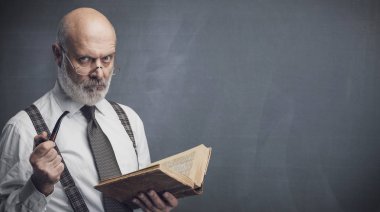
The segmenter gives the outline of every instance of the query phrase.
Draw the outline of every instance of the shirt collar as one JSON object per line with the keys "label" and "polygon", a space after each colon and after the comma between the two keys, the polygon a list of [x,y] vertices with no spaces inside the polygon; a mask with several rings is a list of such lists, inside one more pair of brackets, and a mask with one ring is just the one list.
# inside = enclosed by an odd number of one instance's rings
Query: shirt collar
{"label": "shirt collar", "polygon": [[108,102],[107,100],[103,98],[102,100],[101,100],[95,104],[96,108],[100,113],[100,114],[105,115],[106,110],[107,108]]}
{"label": "shirt collar", "polygon": [[[57,81],[52,91],[54,97],[57,103],[63,112],[65,111],[69,111],[70,112],[67,116],[70,118],[75,114],[79,112],[80,112],[80,110],[84,105],[84,104],[73,101],[63,90],[59,84]],[[97,103],[95,105],[97,110],[103,115],[105,114],[105,111],[107,107],[107,102],[104,98]]]}

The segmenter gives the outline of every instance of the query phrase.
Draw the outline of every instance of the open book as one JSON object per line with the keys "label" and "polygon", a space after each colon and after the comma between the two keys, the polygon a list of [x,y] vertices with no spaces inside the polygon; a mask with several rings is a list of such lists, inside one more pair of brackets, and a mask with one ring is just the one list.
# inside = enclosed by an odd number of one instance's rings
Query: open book
{"label": "open book", "polygon": [[167,191],[179,198],[191,195],[201,194],[203,191],[203,183],[212,150],[202,144],[193,148],[158,161],[145,168],[119,177],[108,179],[99,183],[95,188],[100,191],[105,195],[115,199],[128,205],[132,208],[137,208],[138,206],[132,203],[132,199],[140,192],[145,192],[152,189],[160,194]]}

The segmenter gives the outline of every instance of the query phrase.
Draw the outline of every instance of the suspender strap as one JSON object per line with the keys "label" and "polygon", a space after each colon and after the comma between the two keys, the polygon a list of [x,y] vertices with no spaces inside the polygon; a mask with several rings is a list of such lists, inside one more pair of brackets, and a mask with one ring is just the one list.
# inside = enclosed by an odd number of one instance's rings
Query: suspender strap
{"label": "suspender strap", "polygon": [[[75,183],[65,163],[57,146],[55,146],[55,148],[58,153],[62,158],[62,162],[64,163],[64,170],[62,174],[61,175],[60,181],[67,196],[71,205],[75,212],[87,212],[89,211],[85,203],[83,198],[75,184]],[[37,134],[41,134],[43,131],[47,132],[49,138],[51,133],[50,132],[43,118],[38,109],[35,105],[32,105],[25,109],[25,110],[31,119],[37,133]]]}
{"label": "suspender strap", "polygon": [[25,109],[25,110],[29,116],[32,121],[33,124],[37,133],[38,134],[42,134],[43,130],[44,131],[46,132],[48,137],[50,137],[51,134],[47,126],[38,109],[35,105],[30,105],[29,107]]}
{"label": "suspender strap", "polygon": [[[62,158],[62,162],[65,164],[63,173],[61,175],[60,181],[67,196],[71,205],[75,212],[87,212],[89,211],[85,203],[83,198],[75,184],[75,183],[65,163],[57,146],[54,147],[58,153]],[[138,167],[139,165],[137,148],[132,129],[128,118],[124,110],[115,102],[109,101],[119,118],[119,119],[131,140],[136,154]],[[37,133],[37,134],[41,134],[43,131],[47,132],[49,138],[50,136],[50,132],[43,118],[38,109],[35,105],[32,105],[25,109],[25,110],[31,119]]]}
{"label": "suspender strap", "polygon": [[137,160],[138,170],[139,168],[139,164],[137,148],[133,133],[130,122],[125,112],[120,106],[118,103],[108,100],[117,114],[119,118],[119,119],[123,126],[130,138],[130,140],[131,140],[136,154]]}

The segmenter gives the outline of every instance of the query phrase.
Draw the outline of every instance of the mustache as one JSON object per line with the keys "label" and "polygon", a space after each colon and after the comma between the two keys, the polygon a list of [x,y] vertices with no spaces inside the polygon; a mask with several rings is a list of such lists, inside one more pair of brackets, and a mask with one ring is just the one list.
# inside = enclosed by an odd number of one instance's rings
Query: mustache
{"label": "mustache", "polygon": [[86,80],[82,82],[83,87],[88,87],[101,86],[105,86],[103,87],[107,86],[107,81],[104,79],[88,79],[90,80]]}

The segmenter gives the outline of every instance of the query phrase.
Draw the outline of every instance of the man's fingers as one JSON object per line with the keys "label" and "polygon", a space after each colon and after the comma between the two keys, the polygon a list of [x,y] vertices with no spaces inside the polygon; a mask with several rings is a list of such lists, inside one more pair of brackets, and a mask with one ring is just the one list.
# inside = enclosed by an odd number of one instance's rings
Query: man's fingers
{"label": "man's fingers", "polygon": [[57,183],[60,179],[60,177],[64,169],[64,165],[63,163],[59,163],[55,168],[56,172],[56,176],[52,177],[57,180],[54,182]]}
{"label": "man's fingers", "polygon": [[45,131],[43,132],[39,135],[37,135],[34,137],[34,141],[35,147],[42,143],[43,143],[43,142],[48,140],[47,135],[47,134]]}
{"label": "man's fingers", "polygon": [[153,190],[148,191],[150,192],[143,193],[139,193],[135,199],[133,199],[133,202],[145,211],[160,212],[160,211],[167,212],[171,210],[178,205],[178,201],[176,197],[174,197],[171,193],[167,192],[166,191],[163,195],[159,195]]}
{"label": "man's fingers", "polygon": [[54,148],[55,144],[55,143],[51,141],[47,141],[45,142],[44,142],[38,145],[34,150],[32,154],[33,155],[38,156],[36,157],[41,157],[45,155],[53,148]]}
{"label": "man's fingers", "polygon": [[161,210],[165,209],[167,207],[166,205],[162,200],[157,194],[155,191],[151,190],[148,193],[148,194],[150,198],[153,202],[156,207]]}
{"label": "man's fingers", "polygon": [[46,130],[45,132],[44,130],[42,133],[34,137],[40,137],[46,139],[48,139],[47,134]]}
{"label": "man's fingers", "polygon": [[163,196],[168,204],[172,207],[173,207],[173,208],[178,206],[178,199],[175,197],[169,192],[165,192],[163,195]]}
{"label": "man's fingers", "polygon": [[154,206],[151,201],[144,193],[141,193],[137,195],[138,199],[145,205],[145,207],[151,211],[155,210],[154,209]]}
{"label": "man's fingers", "polygon": [[60,162],[62,163],[59,163],[56,167],[57,171],[61,174],[58,175],[61,175],[64,170],[64,165],[65,167],[64,163]]}
{"label": "man's fingers", "polygon": [[135,198],[132,200],[134,204],[138,205],[140,208],[144,210],[144,212],[150,212],[150,210],[137,198]]}
{"label": "man's fingers", "polygon": [[60,155],[56,155],[56,156],[51,162],[51,166],[55,168],[61,163],[62,159]]}
{"label": "man's fingers", "polygon": [[46,162],[51,162],[57,158],[58,156],[60,157],[57,151],[53,148],[52,148],[43,156],[44,158],[44,160],[48,161]]}

